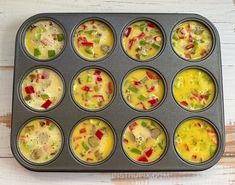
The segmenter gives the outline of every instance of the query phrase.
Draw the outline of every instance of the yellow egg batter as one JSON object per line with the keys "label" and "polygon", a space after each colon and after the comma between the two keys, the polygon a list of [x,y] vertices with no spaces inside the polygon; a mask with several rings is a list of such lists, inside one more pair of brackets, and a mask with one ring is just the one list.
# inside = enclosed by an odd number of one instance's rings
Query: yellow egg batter
{"label": "yellow egg batter", "polygon": [[91,61],[95,61],[103,58],[109,54],[112,49],[114,45],[114,35],[112,30],[108,25],[103,22],[96,20],[90,20],[81,24],[75,31],[73,38],[73,44],[75,48],[75,51],[82,57],[86,59]]}
{"label": "yellow egg batter", "polygon": [[144,118],[140,118],[133,121],[128,125],[124,131],[122,138],[122,145],[125,152],[130,159],[138,163],[140,163],[144,164],[153,162],[157,160],[161,157],[165,150],[167,141],[165,132],[159,124],[151,119]]}
{"label": "yellow egg batter", "polygon": [[57,73],[52,70],[45,68],[39,68],[32,71],[23,79],[20,92],[21,92],[22,98],[25,104],[31,108],[39,111],[51,109],[52,108],[58,104],[62,98],[64,90],[64,86],[63,82],[61,78]]}
{"label": "yellow egg batter", "polygon": [[41,20],[30,25],[26,32],[24,41],[25,47],[29,54],[35,58],[42,60],[45,60],[53,58],[59,54],[62,50],[65,42],[64,33],[60,26],[54,22],[50,20]]}
{"label": "yellow egg batter", "polygon": [[30,161],[30,162],[37,163],[39,164],[48,162],[52,160],[58,155],[61,150],[62,146],[62,135],[60,130],[56,125],[55,123],[48,119],[34,119],[25,125],[20,132],[18,138],[18,145],[19,151],[23,157]]}
{"label": "yellow egg batter", "polygon": [[75,156],[77,158],[83,162],[91,164],[96,164],[101,162],[108,158],[113,150],[115,141],[113,132],[109,125],[107,123],[100,119],[95,118],[91,118],[80,122],[75,126],[70,137],[70,145],[71,149]]}
{"label": "yellow egg batter", "polygon": [[209,106],[213,100],[215,96],[215,85],[213,79],[204,71],[200,69],[186,69],[178,74],[174,80],[173,93],[176,100],[183,108],[194,111],[196,110],[200,110]]}
{"label": "yellow egg batter", "polygon": [[207,27],[203,24],[199,22],[195,21],[186,21],[182,23],[173,31],[172,42],[173,47],[176,53],[183,58],[191,61],[195,61],[203,58],[208,55],[208,54],[211,50],[212,46],[212,37],[211,33]]}
{"label": "yellow egg batter", "polygon": [[122,44],[125,51],[129,56],[140,61],[145,61],[151,59],[157,55],[160,52],[163,45],[163,36],[161,31],[156,24],[150,21],[147,21],[143,20],[141,21],[137,21],[128,26],[124,31],[122,40]]}
{"label": "yellow egg batter", "polygon": [[82,107],[89,110],[98,110],[104,107],[109,104],[113,97],[114,91],[114,85],[112,80],[110,76],[104,71],[100,69],[88,69],[83,71],[74,79],[72,87],[72,92],[75,102]]}
{"label": "yellow egg batter", "polygon": [[157,106],[162,100],[164,96],[164,84],[162,78],[154,71],[150,69],[137,69],[133,71],[129,73],[128,73],[123,82],[122,87],[122,93],[125,100],[129,105],[135,109],[140,110],[149,110]]}
{"label": "yellow egg batter", "polygon": [[183,159],[186,161],[193,163],[201,163],[206,161],[212,158],[215,154],[217,150],[218,146],[218,137],[216,131],[211,125],[210,123],[201,119],[195,119],[189,119],[180,124],[176,131],[174,138],[174,141],[176,149],[178,153],[181,157]]}

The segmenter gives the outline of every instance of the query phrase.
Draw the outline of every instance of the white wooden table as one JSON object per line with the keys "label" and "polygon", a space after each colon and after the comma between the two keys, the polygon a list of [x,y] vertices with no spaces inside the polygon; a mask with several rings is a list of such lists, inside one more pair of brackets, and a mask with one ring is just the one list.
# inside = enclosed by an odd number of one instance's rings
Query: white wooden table
{"label": "white wooden table", "polygon": [[[0,185],[6,185],[17,184],[21,185],[42,184],[54,185],[63,184],[81,184],[94,185],[105,184],[122,185],[127,184],[131,185],[144,184],[204,184],[224,184],[235,184],[235,86],[235,0],[144,0],[60,0],[56,1],[42,0],[0,0]],[[217,165],[206,171],[202,172],[185,172],[139,173],[94,173],[90,174],[86,173],[38,173],[29,171],[20,166],[13,157],[10,148],[10,135],[12,91],[14,48],[16,31],[24,20],[29,17],[40,12],[160,12],[171,13],[180,12],[189,12],[201,14],[213,22],[218,29],[221,36],[223,72],[225,107],[226,130],[226,150],[224,156]]]}

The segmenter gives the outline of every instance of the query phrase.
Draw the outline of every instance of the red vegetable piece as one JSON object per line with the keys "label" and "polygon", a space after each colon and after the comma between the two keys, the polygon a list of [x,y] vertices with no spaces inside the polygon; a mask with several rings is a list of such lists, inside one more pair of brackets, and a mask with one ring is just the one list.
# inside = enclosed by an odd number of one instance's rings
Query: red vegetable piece
{"label": "red vegetable piece", "polygon": [[144,32],[141,32],[137,37],[140,39],[144,37],[145,36]]}
{"label": "red vegetable piece", "polygon": [[113,86],[111,81],[109,82],[108,83],[108,93],[111,94],[112,94],[113,90]]}
{"label": "red vegetable piece", "polygon": [[185,49],[188,50],[194,47],[194,44],[190,44],[186,46]]}
{"label": "red vegetable piece", "polygon": [[97,69],[94,71],[94,75],[100,75],[102,71]]}
{"label": "red vegetable piece", "polygon": [[45,119],[45,123],[48,127],[50,125],[51,121],[49,119]]}
{"label": "red vegetable piece", "polygon": [[149,157],[152,155],[153,151],[152,147],[151,149],[150,147],[146,152],[145,150],[145,154],[148,158]]}
{"label": "red vegetable piece", "polygon": [[25,88],[25,92],[28,94],[30,94],[35,93],[34,88],[33,86],[26,86]]}
{"label": "red vegetable piece", "polygon": [[49,100],[46,100],[41,106],[42,108],[46,109],[53,103]]}
{"label": "red vegetable piece", "polygon": [[84,24],[82,25],[83,29],[84,30],[88,27]]}
{"label": "red vegetable piece", "polygon": [[193,41],[193,38],[191,34],[189,34],[189,40],[188,38],[189,42],[191,42]]}
{"label": "red vegetable piece", "polygon": [[81,44],[84,46],[89,47],[93,47],[93,43],[91,42],[82,42]]}
{"label": "red vegetable piece", "polygon": [[97,130],[95,134],[98,139],[101,140],[103,136],[103,133],[99,130]]}
{"label": "red vegetable piece", "polygon": [[92,158],[88,158],[85,160],[89,161],[93,161],[93,159]]}
{"label": "red vegetable piece", "polygon": [[154,106],[158,104],[158,99],[157,98],[155,99],[150,100],[147,102],[151,104],[151,106]]}
{"label": "red vegetable piece", "polygon": [[93,95],[94,98],[100,98],[102,100],[100,101],[105,101],[103,95]]}
{"label": "red vegetable piece", "polygon": [[134,85],[138,86],[139,85],[142,83],[139,81],[134,81]]}
{"label": "red vegetable piece", "polygon": [[185,53],[185,58],[187,58],[191,59],[192,57],[190,53]]}
{"label": "red vegetable piece", "polygon": [[188,106],[188,103],[186,101],[183,101],[179,103],[184,106]]}
{"label": "red vegetable piece", "polygon": [[138,125],[137,122],[133,122],[132,124],[128,126],[131,131],[135,128],[134,127]]}
{"label": "red vegetable piece", "polygon": [[83,90],[87,92],[90,92],[91,90],[91,88],[90,87],[85,85],[86,86],[82,87],[82,91]]}
{"label": "red vegetable piece", "polygon": [[81,133],[79,134],[81,134],[86,132],[86,128],[81,128],[79,132]]}
{"label": "red vegetable piece", "polygon": [[152,92],[156,89],[154,88],[156,87],[152,86],[146,91],[148,92]]}
{"label": "red vegetable piece", "polygon": [[78,37],[77,40],[77,42],[82,42],[80,41],[86,42],[87,42],[87,41],[86,37]]}
{"label": "red vegetable piece", "polygon": [[129,27],[125,30],[124,35],[124,36],[128,37],[130,34],[132,29],[133,28]]}
{"label": "red vegetable piece", "polygon": [[129,142],[128,139],[124,138],[123,141],[124,143],[128,143]]}
{"label": "red vegetable piece", "polygon": [[156,27],[156,25],[152,22],[148,22],[148,24],[147,25],[152,28]]}
{"label": "red vegetable piece", "polygon": [[129,44],[128,48],[131,49],[132,46],[136,40],[136,38],[133,38],[129,40]]}
{"label": "red vegetable piece", "polygon": [[149,79],[156,80],[158,79],[158,77],[155,72],[151,71],[152,70],[147,70],[146,73]]}
{"label": "red vegetable piece", "polygon": [[102,77],[101,76],[97,76],[96,79],[97,82],[101,82],[102,81]]}
{"label": "red vegetable piece", "polygon": [[137,160],[140,162],[148,162],[148,160],[145,155],[141,155],[143,156],[140,156]]}

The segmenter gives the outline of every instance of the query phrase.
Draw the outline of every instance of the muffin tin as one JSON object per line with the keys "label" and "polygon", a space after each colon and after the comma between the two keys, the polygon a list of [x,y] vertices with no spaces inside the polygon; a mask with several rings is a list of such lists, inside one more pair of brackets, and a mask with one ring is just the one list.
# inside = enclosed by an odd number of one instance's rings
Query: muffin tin
{"label": "muffin tin", "polygon": [[[43,13],[31,17],[22,24],[17,33],[16,40],[13,95],[12,112],[11,147],[13,154],[20,164],[28,169],[36,171],[62,171],[85,172],[144,172],[167,171],[196,171],[208,169],[217,163],[224,151],[224,123],[221,57],[220,44],[218,32],[212,23],[202,16],[195,14],[165,14],[151,13],[147,14],[119,13]],[[97,118],[105,121],[113,131],[114,137],[113,149],[109,157],[101,162],[94,165],[80,161],[75,157],[70,145],[70,137],[74,127],[78,122],[91,118]],[[122,137],[125,129],[129,123],[138,118],[145,118],[154,120],[161,126],[166,135],[166,147],[161,157],[157,160],[148,164],[137,163],[129,158],[123,150],[122,141]],[[185,161],[179,156],[175,148],[174,141],[174,135],[178,126],[185,120],[191,118],[200,118],[209,122],[215,130],[218,138],[218,147],[214,156],[210,159],[201,163],[193,163]],[[38,119],[47,118],[54,121],[61,131],[62,137],[62,145],[61,150],[55,158],[45,163],[34,163],[27,160],[19,150],[18,141],[19,134],[25,124],[31,120]],[[173,95],[173,82],[177,74],[182,70],[187,68],[198,68],[207,72],[212,78],[215,84],[215,94],[214,99],[210,105],[203,109],[195,111],[186,110],[177,103]],[[27,106],[21,96],[21,85],[24,78],[27,74],[37,68],[49,68],[61,75],[64,86],[64,94],[60,101],[53,107],[47,110],[42,111],[33,109]],[[134,69],[138,68],[151,69],[157,72],[163,80],[164,84],[164,97],[159,105],[151,109],[144,111],[135,109],[129,106],[124,99],[122,93],[122,83],[126,75]],[[110,102],[100,109],[96,110],[84,109],[75,103],[72,93],[72,87],[73,81],[79,73],[90,68],[97,68],[106,71],[110,76],[113,81],[113,96]],[[89,61],[77,54],[73,45],[73,38],[74,30],[82,23],[88,20],[98,20],[105,23],[112,29],[114,37],[114,42],[113,47],[105,57],[96,61]],[[122,37],[127,26],[138,20],[146,20],[155,23],[162,33],[163,37],[163,42],[162,47],[156,56],[143,62],[137,60],[128,56],[122,46]],[[206,56],[199,60],[195,61],[186,60],[177,55],[174,50],[171,42],[173,30],[181,23],[188,20],[197,21],[201,23],[207,27],[211,33],[213,46]],[[24,39],[27,28],[32,24],[40,20],[50,20],[59,25],[64,32],[64,46],[60,53],[53,58],[43,61],[31,56],[27,51],[24,44]]]}

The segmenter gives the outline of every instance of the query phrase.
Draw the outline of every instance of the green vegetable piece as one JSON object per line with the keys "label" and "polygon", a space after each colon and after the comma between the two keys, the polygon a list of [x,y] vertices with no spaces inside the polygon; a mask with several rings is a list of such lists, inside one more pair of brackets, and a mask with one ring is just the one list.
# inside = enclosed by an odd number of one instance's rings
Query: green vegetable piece
{"label": "green vegetable piece", "polygon": [[96,44],[99,44],[100,40],[99,38],[95,39],[92,41]]}
{"label": "green vegetable piece", "polygon": [[179,40],[178,34],[176,33],[174,33],[173,38],[173,40],[177,40],[175,41]]}
{"label": "green vegetable piece", "polygon": [[37,48],[35,48],[34,51],[34,56],[38,56],[42,54],[41,53],[39,49]]}
{"label": "green vegetable piece", "polygon": [[140,40],[139,43],[141,46],[146,45],[148,43],[144,40]]}
{"label": "green vegetable piece", "polygon": [[57,34],[57,40],[60,42],[64,40],[64,34]]}
{"label": "green vegetable piece", "polygon": [[141,126],[146,127],[147,125],[147,123],[143,121],[141,122]]}
{"label": "green vegetable piece", "polygon": [[55,128],[55,124],[50,124],[49,130],[53,130],[51,129]]}
{"label": "green vegetable piece", "polygon": [[84,33],[90,35],[92,35],[93,32],[95,32],[95,30],[87,30],[89,31],[85,31]]}
{"label": "green vegetable piece", "polygon": [[128,90],[133,91],[131,92],[137,93],[138,91],[139,90],[135,87],[131,85],[129,85]]}
{"label": "green vegetable piece", "polygon": [[141,153],[141,151],[135,148],[131,148],[133,149],[129,150],[133,153],[140,155]]}
{"label": "green vegetable piece", "polygon": [[83,140],[82,145],[82,146],[87,152],[89,149],[89,148]]}
{"label": "green vegetable piece", "polygon": [[210,156],[211,157],[213,157],[215,153],[217,148],[216,145],[210,145],[210,150],[209,148]]}
{"label": "green vegetable piece", "polygon": [[86,47],[85,50],[85,52],[89,54],[93,54],[93,51],[90,47]]}
{"label": "green vegetable piece", "polygon": [[142,95],[139,95],[138,98],[140,101],[146,101],[147,99],[148,98]]}
{"label": "green vegetable piece", "polygon": [[156,49],[160,49],[160,46],[154,43],[153,42],[152,47]]}
{"label": "green vegetable piece", "polygon": [[146,75],[144,78],[140,80],[141,84],[145,84],[145,83],[148,79],[148,77]]}
{"label": "green vegetable piece", "polygon": [[94,79],[90,76],[87,77],[87,82],[92,82],[92,79]]}
{"label": "green vegetable piece", "polygon": [[163,147],[162,143],[158,143],[159,149],[160,147],[162,151],[163,149]]}
{"label": "green vegetable piece", "polygon": [[146,22],[141,22],[143,23],[140,23],[139,27],[140,25],[140,31],[142,31],[143,32],[146,27]]}
{"label": "green vegetable piece", "polygon": [[41,98],[44,100],[51,98],[46,94],[41,94]]}
{"label": "green vegetable piece", "polygon": [[48,50],[48,57],[50,58],[55,56],[55,50]]}
{"label": "green vegetable piece", "polygon": [[34,38],[37,40],[35,41],[39,41],[41,38],[41,33],[37,33],[39,32],[35,33]]}

